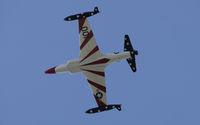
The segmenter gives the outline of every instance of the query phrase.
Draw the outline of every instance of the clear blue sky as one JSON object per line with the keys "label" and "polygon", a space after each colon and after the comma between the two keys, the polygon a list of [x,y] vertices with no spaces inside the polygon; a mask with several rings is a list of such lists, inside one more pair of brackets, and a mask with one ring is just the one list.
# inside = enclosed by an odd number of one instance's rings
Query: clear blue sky
{"label": "clear blue sky", "polygon": [[[114,0],[110,1],[102,0],[57,0],[53,1],[45,0],[0,0],[0,64],[1,68],[0,75],[0,125],[66,125],[71,124],[76,125],[80,124],[97,125],[107,124],[118,125],[124,124],[139,125],[200,125],[200,15],[200,0]],[[68,60],[78,58],[79,51],[78,25],[77,21],[69,22],[63,22],[64,17],[76,13],[93,10],[94,6],[98,6],[101,13],[90,18],[89,20],[100,49],[104,53],[123,51],[124,38],[124,34],[129,34],[133,45],[138,49],[139,53],[137,57],[137,72],[133,74],[125,60],[113,64],[106,68],[106,79],[108,102],[110,104],[122,104],[122,111],[113,110],[92,115],[85,114],[84,112],[89,109],[97,106],[86,80],[81,73],[72,75],[68,74],[45,75],[44,71],[53,66],[64,63]]]}

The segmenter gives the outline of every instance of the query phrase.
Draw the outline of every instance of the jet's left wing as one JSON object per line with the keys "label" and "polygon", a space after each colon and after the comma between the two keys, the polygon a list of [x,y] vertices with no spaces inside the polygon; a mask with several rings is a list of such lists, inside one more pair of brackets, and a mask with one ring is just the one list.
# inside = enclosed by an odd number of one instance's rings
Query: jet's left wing
{"label": "jet's left wing", "polygon": [[107,105],[106,93],[105,78],[104,67],[97,67],[93,68],[85,66],[85,67],[82,68],[82,72],[83,74],[86,78],[89,84],[92,91],[94,97],[98,105],[99,106],[103,106]]}
{"label": "jet's left wing", "polygon": [[80,52],[79,59],[81,64],[89,63],[88,62],[88,61],[94,58],[98,58],[102,55],[101,52],[100,52],[94,36],[92,30],[90,26],[87,18],[96,14],[99,13],[98,7],[95,7],[93,11],[86,12],[69,16],[63,19],[66,21],[78,20],[79,29],[80,47]]}
{"label": "jet's left wing", "polygon": [[80,63],[83,64],[88,63],[91,59],[98,58],[102,55],[96,42],[94,35],[87,19],[88,18],[82,18],[78,20],[79,24],[79,30],[80,46],[80,57],[79,55]]}

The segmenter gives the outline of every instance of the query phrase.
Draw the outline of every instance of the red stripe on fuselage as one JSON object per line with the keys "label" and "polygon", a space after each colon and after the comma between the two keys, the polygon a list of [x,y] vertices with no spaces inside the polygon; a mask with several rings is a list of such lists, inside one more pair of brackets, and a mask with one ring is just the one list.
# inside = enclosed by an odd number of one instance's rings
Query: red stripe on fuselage
{"label": "red stripe on fuselage", "polygon": [[83,24],[84,26],[85,19],[86,18],[82,18],[78,20],[79,24],[79,32],[80,34]]}
{"label": "red stripe on fuselage", "polygon": [[91,50],[87,56],[83,58],[80,62],[84,61],[86,59],[93,54],[99,50],[98,46],[97,46],[92,50]]}
{"label": "red stripe on fuselage", "polygon": [[93,73],[97,75],[99,75],[105,77],[105,73],[103,72],[90,70],[84,69],[80,69],[82,70]]}
{"label": "red stripe on fuselage", "polygon": [[100,106],[105,106],[106,104],[101,101],[94,95],[94,97],[99,107]]}
{"label": "red stripe on fuselage", "polygon": [[111,59],[104,58],[93,62],[82,65],[80,66],[85,66],[90,65],[101,64],[106,63]]}
{"label": "red stripe on fuselage", "polygon": [[88,80],[89,83],[99,89],[105,92],[106,92],[106,87],[103,86],[92,81]]}
{"label": "red stripe on fuselage", "polygon": [[92,29],[89,33],[89,34],[82,43],[80,47],[80,50],[88,43],[93,36],[93,34]]}

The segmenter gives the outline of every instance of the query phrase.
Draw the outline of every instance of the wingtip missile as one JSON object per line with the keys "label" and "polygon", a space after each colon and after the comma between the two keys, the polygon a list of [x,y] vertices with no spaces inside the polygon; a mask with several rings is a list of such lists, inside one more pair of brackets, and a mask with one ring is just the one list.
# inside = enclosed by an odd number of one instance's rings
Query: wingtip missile
{"label": "wingtip missile", "polygon": [[102,106],[90,109],[85,112],[86,113],[91,114],[101,112],[110,110],[115,108],[119,111],[121,111],[121,105],[104,105],[106,106]]}
{"label": "wingtip missile", "polygon": [[64,18],[64,21],[69,21],[76,20],[89,17],[94,15],[98,13],[99,13],[98,7],[96,7],[95,6],[94,11],[85,12],[81,14],[77,14],[69,16]]}

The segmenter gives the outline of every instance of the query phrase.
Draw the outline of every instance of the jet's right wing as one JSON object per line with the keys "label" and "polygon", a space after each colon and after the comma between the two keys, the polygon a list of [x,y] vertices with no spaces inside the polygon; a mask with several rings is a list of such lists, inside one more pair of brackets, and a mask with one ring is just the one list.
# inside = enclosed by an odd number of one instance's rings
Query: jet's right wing
{"label": "jet's right wing", "polygon": [[98,107],[87,110],[86,113],[90,113],[90,114],[94,113],[99,112],[110,110],[115,108],[119,111],[121,111],[121,105],[117,104],[107,105],[106,88],[105,81],[105,77],[104,68],[106,67],[97,67],[85,66],[82,70],[83,75],[85,76],[89,84],[95,99],[98,105]]}
{"label": "jet's right wing", "polygon": [[106,93],[105,78],[104,67],[98,67],[92,68],[88,66],[88,67],[86,66],[81,69],[83,74],[86,78],[89,84],[92,91],[94,97],[98,105],[99,106],[103,106],[107,105]]}

